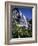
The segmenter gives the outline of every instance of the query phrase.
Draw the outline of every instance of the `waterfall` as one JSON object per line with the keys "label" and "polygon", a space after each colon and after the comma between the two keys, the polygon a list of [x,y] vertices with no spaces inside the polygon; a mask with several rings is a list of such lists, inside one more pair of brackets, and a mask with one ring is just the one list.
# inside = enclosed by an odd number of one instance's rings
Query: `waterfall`
{"label": "waterfall", "polygon": [[27,30],[28,28],[28,23],[26,17],[19,9],[15,8],[13,11],[13,19],[14,17],[17,21],[18,19],[17,15],[18,17],[20,15],[21,18],[19,19],[20,21],[19,20],[20,24],[17,24],[17,26],[22,27],[24,26]]}
{"label": "waterfall", "polygon": [[28,23],[25,15],[23,15],[21,11],[19,11],[20,13],[21,19],[20,20],[20,24],[21,26],[25,26],[26,30],[28,27]]}

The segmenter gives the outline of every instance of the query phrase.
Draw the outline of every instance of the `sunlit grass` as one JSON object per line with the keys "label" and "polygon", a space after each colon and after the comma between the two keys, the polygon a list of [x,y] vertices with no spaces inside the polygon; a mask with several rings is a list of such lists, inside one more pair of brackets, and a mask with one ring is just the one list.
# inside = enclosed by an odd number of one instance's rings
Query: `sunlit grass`
{"label": "sunlit grass", "polygon": [[12,37],[15,38],[19,38],[20,35],[20,38],[31,37],[32,37],[32,30],[26,29],[24,27],[20,27],[15,24],[14,31],[12,33]]}

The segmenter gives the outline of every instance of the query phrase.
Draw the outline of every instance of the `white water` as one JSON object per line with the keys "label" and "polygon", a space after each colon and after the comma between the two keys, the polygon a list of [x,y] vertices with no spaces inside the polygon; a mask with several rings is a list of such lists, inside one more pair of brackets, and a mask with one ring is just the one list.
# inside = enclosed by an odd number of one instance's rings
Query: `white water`
{"label": "white water", "polygon": [[[24,26],[27,30],[28,28],[28,24],[25,14],[24,16],[20,10],[19,9],[20,18],[21,16],[20,20],[20,24],[17,24],[17,26],[22,27]],[[13,17],[14,15],[16,19],[17,18],[16,15],[17,15],[16,12],[17,12],[16,10],[12,13],[14,13]]]}
{"label": "white water", "polygon": [[21,11],[19,11],[20,13],[21,18],[20,21],[20,26],[25,26],[27,30],[28,26],[28,23],[25,15],[23,15]]}

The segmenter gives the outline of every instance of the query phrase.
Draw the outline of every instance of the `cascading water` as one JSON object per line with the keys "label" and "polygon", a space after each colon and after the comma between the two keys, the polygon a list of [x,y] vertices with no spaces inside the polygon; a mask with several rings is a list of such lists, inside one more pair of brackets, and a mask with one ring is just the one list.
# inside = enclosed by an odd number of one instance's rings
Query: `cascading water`
{"label": "cascading water", "polygon": [[19,11],[20,13],[21,18],[20,19],[20,26],[25,26],[26,30],[28,27],[28,23],[25,15],[23,15],[21,11]]}
{"label": "cascading water", "polygon": [[[27,23],[30,23],[27,20],[26,16],[21,12],[21,10],[19,10],[18,8],[14,8],[14,9],[13,8],[11,13],[13,14],[11,15],[11,31],[12,31],[12,38],[22,38],[22,37],[24,38],[24,37],[28,37],[28,35],[27,34],[29,34],[29,36],[32,36],[32,35],[30,35],[30,33],[28,31],[32,30],[30,28],[31,27],[30,24]],[[30,26],[30,27],[29,26]],[[30,29],[30,30],[29,29]],[[28,32],[28,33],[27,33]]]}
{"label": "cascading water", "polygon": [[[28,28],[28,24],[25,14],[24,16],[20,10],[17,11],[16,7],[15,10],[13,12],[14,16],[13,14],[13,18],[14,18],[18,21],[19,21],[20,24],[17,24],[17,26],[22,27],[24,26],[27,30]],[[18,17],[20,14],[20,18],[18,19],[17,15]],[[18,11],[19,11],[19,12],[18,13]]]}

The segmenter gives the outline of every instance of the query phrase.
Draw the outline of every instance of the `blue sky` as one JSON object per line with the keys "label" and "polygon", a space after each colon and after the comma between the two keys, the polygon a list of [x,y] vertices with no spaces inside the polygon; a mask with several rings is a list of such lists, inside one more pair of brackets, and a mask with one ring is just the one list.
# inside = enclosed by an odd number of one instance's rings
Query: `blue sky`
{"label": "blue sky", "polygon": [[25,8],[18,8],[20,11],[21,9],[21,11],[28,19],[32,19],[32,8],[28,7],[30,8],[26,7],[23,7]]}

